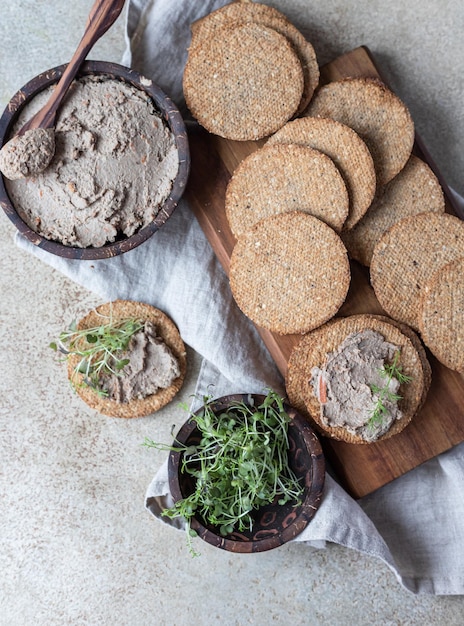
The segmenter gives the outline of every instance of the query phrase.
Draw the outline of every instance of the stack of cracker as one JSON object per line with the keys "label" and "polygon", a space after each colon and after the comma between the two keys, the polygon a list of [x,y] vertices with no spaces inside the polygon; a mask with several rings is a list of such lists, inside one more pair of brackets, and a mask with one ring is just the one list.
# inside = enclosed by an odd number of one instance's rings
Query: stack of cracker
{"label": "stack of cracker", "polygon": [[319,68],[313,47],[282,13],[264,4],[233,2],[209,14],[192,25],[192,37],[183,79],[184,98],[192,114],[204,128],[213,133],[232,140],[256,140],[272,134],[291,118],[306,108],[319,81]]}
{"label": "stack of cracker", "polygon": [[[265,144],[243,160],[234,171],[226,189],[225,212],[231,230],[237,240],[230,263],[230,280],[232,292],[239,306],[257,325],[279,334],[306,333],[318,327],[336,314],[344,302],[350,283],[350,271],[345,241],[369,213],[376,200],[376,192],[398,176],[411,158],[414,128],[409,112],[403,103],[379,81],[371,79],[350,79],[320,87],[315,93],[303,116],[289,121],[269,138]],[[331,234],[326,236],[327,226]]]}
{"label": "stack of cracker", "polygon": [[[430,166],[412,154],[415,127],[407,106],[378,79],[352,77],[319,86],[319,70],[313,48],[282,14],[264,4],[235,1],[192,25],[192,41],[184,76],[184,94],[192,114],[210,132],[232,140],[268,139],[236,167],[226,189],[225,213],[236,242],[230,261],[230,286],[238,306],[257,326],[281,335],[292,334],[304,335],[289,360],[287,382],[290,401],[327,435],[355,443],[366,443],[350,433],[325,428],[318,418],[320,403],[309,390],[309,370],[321,366],[326,355],[340,344],[353,329],[369,327],[400,347],[400,366],[414,382],[401,390],[400,406],[404,417],[381,438],[400,432],[422,406],[430,386],[431,369],[418,334],[441,361],[456,369],[464,369],[462,326],[464,312],[462,280],[456,280],[464,260],[464,223],[445,213],[444,194]],[[365,316],[333,320],[345,300],[351,281],[349,258],[369,267],[375,294],[389,317]],[[450,338],[457,332],[461,338],[452,351]]]}
{"label": "stack of cracker", "polygon": [[462,272],[464,253],[464,222],[455,216],[440,212],[424,212],[402,218],[385,232],[374,247],[370,267],[371,282],[378,300],[386,312],[395,319],[419,331],[425,344],[442,363],[453,370],[464,372],[464,280]]}

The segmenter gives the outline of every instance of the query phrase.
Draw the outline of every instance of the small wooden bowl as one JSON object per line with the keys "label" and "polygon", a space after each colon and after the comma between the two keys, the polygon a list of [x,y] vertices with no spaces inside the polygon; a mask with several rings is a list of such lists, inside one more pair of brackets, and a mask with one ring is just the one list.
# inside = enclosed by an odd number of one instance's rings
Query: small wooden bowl
{"label": "small wooden bowl", "polygon": [[[218,528],[210,525],[200,518],[191,518],[191,527],[206,542],[216,547],[235,553],[252,553],[270,550],[292,540],[304,530],[316,513],[321,500],[325,477],[325,462],[319,440],[306,419],[289,406],[284,406],[291,419],[288,429],[290,465],[297,477],[303,479],[304,491],[302,502],[299,506],[293,506],[291,502],[283,505],[276,503],[258,509],[254,516],[254,523],[250,532],[235,532],[225,537],[220,535]],[[168,471],[170,491],[175,503],[193,491],[192,477],[180,471],[183,452],[171,451],[168,460]],[[242,402],[256,406],[264,401],[265,395],[236,394],[215,399],[211,406],[214,412],[220,412],[229,407],[231,403]],[[200,436],[195,422],[190,418],[181,428],[176,437],[176,443],[191,443]]]}
{"label": "small wooden bowl", "polygon": [[[72,259],[99,259],[110,258],[128,251],[140,245],[152,236],[167,220],[173,212],[185,190],[190,167],[190,154],[187,133],[181,114],[168,96],[158,87],[135,71],[115,63],[96,61],[87,61],[82,65],[78,76],[96,75],[123,81],[146,92],[152,99],[161,116],[167,123],[175,138],[179,160],[179,169],[170,194],[152,222],[131,236],[97,248],[81,248],[69,246],[44,238],[29,227],[21,218],[15,208],[6,190],[4,178],[0,174],[0,204],[8,217],[24,237],[36,246],[62,257]],[[7,142],[13,126],[24,106],[34,98],[41,91],[58,82],[67,65],[61,66],[48,70],[32,79],[13,96],[0,119],[0,146]]]}

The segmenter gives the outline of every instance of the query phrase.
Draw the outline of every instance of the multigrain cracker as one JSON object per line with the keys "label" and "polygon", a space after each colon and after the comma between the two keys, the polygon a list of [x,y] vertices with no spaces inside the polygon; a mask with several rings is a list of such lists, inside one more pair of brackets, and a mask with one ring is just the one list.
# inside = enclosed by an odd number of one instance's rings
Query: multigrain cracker
{"label": "multigrain cracker", "polygon": [[230,269],[230,284],[233,296],[241,310],[258,326],[280,334],[303,333],[320,325],[332,317],[344,302],[350,284],[350,270],[346,250],[336,232],[316,217],[297,211],[264,218],[239,238],[231,256]]}
{"label": "multigrain cracker", "polygon": [[291,143],[307,146],[320,151],[330,157],[338,168],[345,182],[349,197],[349,213],[343,229],[351,229],[363,217],[373,200],[376,188],[376,176],[372,157],[366,145],[356,132],[347,126],[329,118],[304,117],[290,121],[268,139],[266,145],[270,145]]}
{"label": "multigrain cracker", "polygon": [[291,404],[310,418],[323,435],[353,444],[367,444],[366,440],[340,427],[328,427],[320,420],[321,406],[312,386],[311,381],[313,368],[323,368],[328,354],[335,351],[346,338],[352,333],[368,329],[374,330],[400,349],[399,363],[404,374],[411,377],[411,381],[400,388],[402,398],[398,403],[403,414],[378,441],[385,440],[402,431],[415,415],[424,398],[424,372],[420,356],[411,339],[396,326],[388,321],[369,314],[361,314],[332,320],[303,336],[290,355],[286,380],[286,392]]}
{"label": "multigrain cracker", "polygon": [[379,80],[371,78],[348,78],[326,84],[317,91],[304,114],[311,116],[332,118],[350,127],[357,132],[367,145],[374,161],[378,185],[384,185],[397,175],[405,165],[411,153],[414,141],[414,124],[408,109],[398,97]]}
{"label": "multigrain cracker", "polygon": [[286,38],[274,30],[254,23],[249,23],[223,27],[212,39],[203,42],[189,54],[183,76],[184,97],[191,113],[203,127],[210,132],[231,140],[257,140],[275,132],[296,113],[303,91],[303,74],[301,64],[292,46]]}
{"label": "multigrain cracker", "polygon": [[[257,2],[233,2],[212,12],[191,25],[192,38],[188,53],[192,53],[196,46],[215,37],[219,29],[238,22],[243,23],[253,22],[272,29],[286,37],[292,45],[300,61],[302,67],[304,83],[303,93],[297,112],[303,111],[307,106],[319,82],[320,71],[313,46],[291,22],[287,19],[285,15],[273,7]],[[276,64],[281,61],[277,57]]]}
{"label": "multigrain cracker", "polygon": [[415,155],[412,155],[402,171],[386,185],[379,189],[374,200],[363,219],[351,230],[342,233],[342,238],[348,250],[350,257],[358,261],[365,266],[369,266],[374,248],[377,242],[386,231],[403,217],[427,211],[441,213],[445,212],[445,203],[443,191],[437,178],[429,166]]}
{"label": "multigrain cracker", "polygon": [[80,384],[83,378],[82,374],[76,374],[75,369],[81,357],[72,354],[67,360],[68,372],[68,378],[72,380],[78,395],[93,409],[105,415],[124,418],[132,418],[145,416],[157,411],[170,402],[182,387],[187,367],[185,346],[177,328],[173,321],[164,313],[156,308],[144,303],[122,300],[117,300],[96,307],[77,323],[78,330],[95,327],[102,324],[102,320],[111,318],[116,321],[127,319],[139,319],[143,321],[151,321],[156,327],[157,333],[168,347],[178,362],[180,373],[170,386],[142,399],[135,399],[125,403],[120,403],[102,396],[89,386]]}
{"label": "multigrain cracker", "polygon": [[427,282],[423,291],[420,304],[419,325],[420,331],[423,341],[440,362],[451,369],[464,373],[464,256],[445,265],[435,272]]}
{"label": "multigrain cracker", "polygon": [[418,330],[421,297],[426,284],[436,270],[450,262],[464,255],[464,222],[451,214],[427,212],[403,218],[386,232],[375,246],[370,267],[371,283],[379,303],[390,316]]}
{"label": "multigrain cracker", "polygon": [[347,218],[349,205],[347,189],[341,175],[331,159],[322,153],[306,146],[287,144],[270,145],[266,145],[248,156],[239,164],[229,182],[226,190],[225,205],[226,216],[233,234],[237,237],[248,230],[255,223],[274,214],[297,210],[314,215],[339,232]]}

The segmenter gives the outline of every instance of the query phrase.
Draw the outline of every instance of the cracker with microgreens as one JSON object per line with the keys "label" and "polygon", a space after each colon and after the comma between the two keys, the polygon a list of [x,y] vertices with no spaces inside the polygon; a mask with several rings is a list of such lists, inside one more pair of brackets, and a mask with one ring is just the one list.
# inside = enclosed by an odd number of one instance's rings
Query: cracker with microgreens
{"label": "cracker with microgreens", "polygon": [[[105,415],[124,418],[132,418],[145,416],[157,411],[170,402],[182,387],[186,372],[187,363],[185,346],[176,325],[164,312],[148,304],[133,301],[117,300],[98,306],[81,319],[69,334],[72,341],[76,331],[88,331],[88,335],[84,334],[83,341],[80,345],[79,354],[71,352],[67,357],[67,370],[69,379],[80,398],[93,409]],[[81,363],[88,360],[88,351],[101,333],[106,334],[102,344],[106,352],[108,332],[124,323],[123,331],[131,335],[136,328],[141,328],[146,321],[153,323],[158,335],[176,359],[179,367],[179,374],[169,386],[143,398],[135,398],[128,402],[118,402],[107,397],[100,391],[93,381],[89,381],[89,373],[83,370]],[[114,349],[111,355],[111,367],[117,371],[122,369],[126,363],[126,350]],[[127,340],[122,343],[127,346]],[[94,334],[91,329],[97,330]],[[70,346],[68,341],[65,347]]]}
{"label": "cracker with microgreens", "polygon": [[432,383],[432,369],[423,343],[419,334],[406,324],[397,321],[387,316],[379,315],[375,314],[374,317],[394,325],[405,335],[409,338],[417,352],[422,367],[423,377],[423,393],[417,411],[419,411],[426,399]]}
{"label": "cracker with microgreens", "polygon": [[[368,313],[332,319],[322,326],[304,335],[292,351],[289,359],[286,380],[286,390],[290,403],[308,417],[322,435],[342,441],[355,444],[369,444],[366,439],[340,426],[334,427],[328,426],[321,420],[321,403],[311,383],[313,368],[323,368],[329,355],[338,349],[344,340],[352,334],[366,330],[372,330],[378,333],[398,349],[390,363],[385,364],[386,382],[391,375],[400,377],[404,382],[400,385],[398,405],[403,416],[394,422],[386,433],[379,437],[377,441],[383,441],[401,432],[410,422],[420,407],[424,397],[424,371],[419,353],[412,340],[395,325]],[[387,384],[383,389],[373,391],[373,404],[369,406],[369,417],[374,420],[382,418],[382,405],[388,392]]]}

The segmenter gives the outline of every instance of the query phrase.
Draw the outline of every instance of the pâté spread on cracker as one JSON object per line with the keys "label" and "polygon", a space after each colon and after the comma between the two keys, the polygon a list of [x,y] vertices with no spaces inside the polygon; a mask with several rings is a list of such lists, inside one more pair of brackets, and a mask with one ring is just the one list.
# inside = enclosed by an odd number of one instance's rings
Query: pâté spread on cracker
{"label": "p\u00e2t\u00e9 spread on cracker", "polygon": [[417,412],[425,398],[430,382],[427,363],[422,349],[418,347],[417,338],[412,340],[410,332],[404,333],[397,324],[386,318],[367,314],[336,318],[304,335],[292,352],[289,360],[286,387],[290,403],[313,421],[322,434],[349,443],[361,444],[386,439],[402,431]]}
{"label": "p\u00e2t\u00e9 spread on cracker", "polygon": [[186,371],[186,351],[183,341],[175,324],[163,311],[145,303],[122,300],[117,300],[96,307],[68,330],[61,333],[58,344],[51,345],[66,355],[68,379],[79,396],[93,409],[103,414],[114,417],[130,418],[146,416],[160,409],[173,399],[182,386]]}

